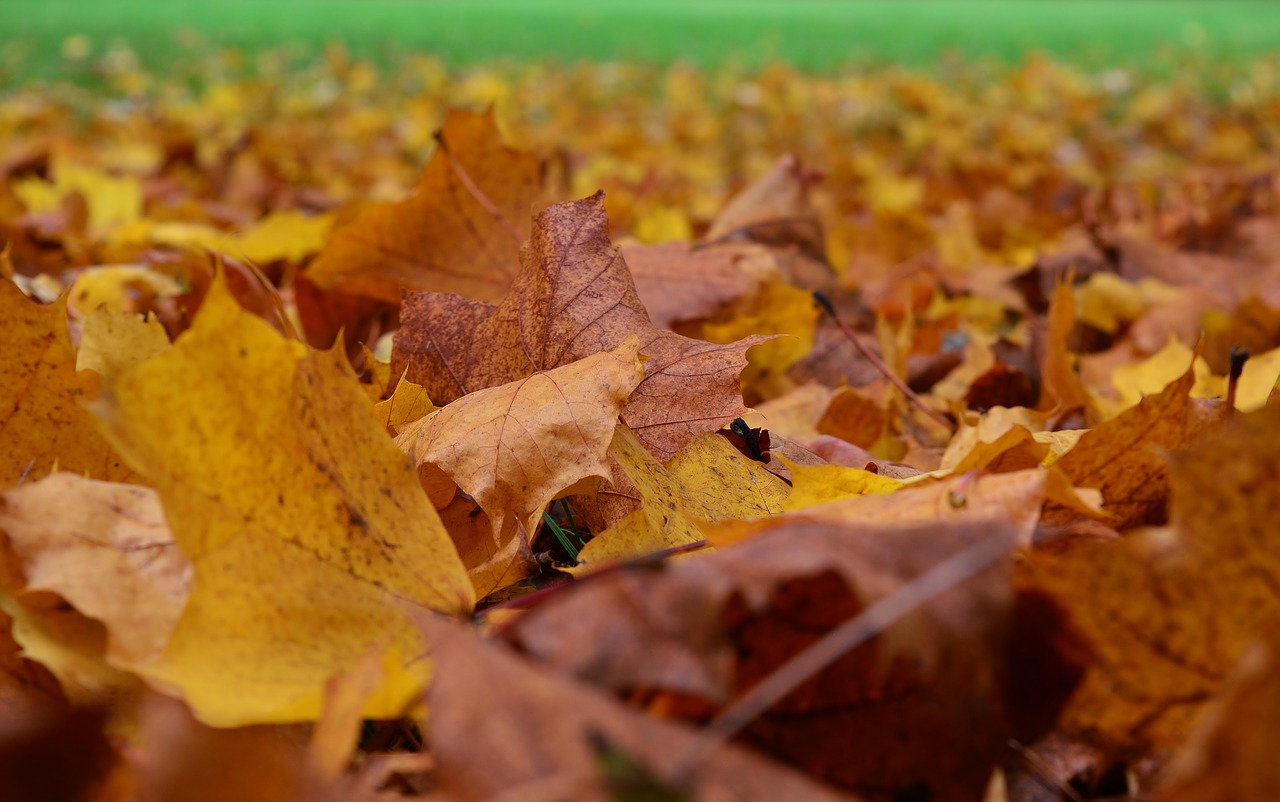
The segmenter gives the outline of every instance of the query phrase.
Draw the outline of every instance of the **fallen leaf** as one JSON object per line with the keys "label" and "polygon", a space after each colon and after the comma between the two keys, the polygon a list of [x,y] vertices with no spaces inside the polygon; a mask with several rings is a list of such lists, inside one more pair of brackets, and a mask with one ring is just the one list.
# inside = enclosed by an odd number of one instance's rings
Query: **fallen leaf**
{"label": "fallen leaf", "polygon": [[170,298],[181,294],[182,288],[173,278],[143,265],[122,264],[118,265],[101,265],[86,269],[78,274],[68,293],[68,305],[71,310],[82,317],[87,317],[102,306],[113,312],[138,312],[140,306],[156,298]]}
{"label": "fallen leaf", "polygon": [[108,381],[129,367],[145,361],[167,349],[170,343],[164,328],[154,316],[142,316],[124,312],[113,312],[100,307],[85,320],[76,359],[76,370],[92,370]]}
{"label": "fallen leaf", "polygon": [[[1148,396],[1136,407],[1087,431],[1067,454],[1055,463],[1077,487],[1096,488],[1102,492],[1104,510],[1115,517],[1111,524],[1120,531],[1144,524],[1159,525],[1165,521],[1169,490],[1166,475],[1166,455],[1185,448],[1212,431],[1220,418],[1215,408],[1201,406],[1189,396],[1195,380],[1194,371],[1188,368],[1181,378],[1170,384],[1158,395]],[[1046,512],[1046,520],[1054,523],[1063,521],[1064,511],[1050,507]]]}
{"label": "fallen leaf", "polygon": [[815,327],[821,312],[810,293],[782,283],[774,282],[763,285],[755,294],[732,305],[726,313],[733,316],[728,322],[703,324],[703,337],[711,342],[727,344],[761,334],[782,335],[753,349],[748,356],[748,365],[742,374],[742,385],[754,391],[756,396],[769,397],[780,395],[792,387],[786,373],[796,363],[805,357],[813,347]]}
{"label": "fallen leaf", "polygon": [[609,473],[605,458],[622,406],[644,376],[635,338],[630,338],[611,352],[599,354],[498,387],[486,388],[460,398],[427,417],[401,427],[396,443],[416,465],[428,464],[445,473],[483,508],[492,523],[494,540],[500,550],[511,537],[531,538],[547,503],[593,477],[605,478]]}
{"label": "fallen leaf", "polygon": [[655,328],[668,328],[679,322],[707,319],[733,301],[753,293],[762,282],[778,277],[778,266],[763,247],[749,244],[737,244],[718,247],[694,249],[686,242],[658,245],[621,245],[622,255],[633,277],[637,294]]}
{"label": "fallen leaf", "polygon": [[426,417],[438,409],[432,402],[422,387],[402,378],[397,382],[390,398],[377,402],[374,406],[375,416],[384,423],[388,433],[394,437],[402,427]]}
{"label": "fallen leaf", "polygon": [[402,310],[402,327],[394,338],[392,367],[395,372],[407,369],[407,378],[422,385],[436,403],[447,403],[470,392],[505,384],[617,347],[629,337],[638,335],[647,373],[622,412],[622,419],[660,461],[669,459],[699,433],[715,431],[744,411],[738,381],[747,349],[766,340],[756,335],[729,345],[714,345],[655,329],[649,321],[618,249],[609,242],[602,195],[553,206],[536,216],[533,235],[521,252],[523,270],[501,306],[435,293],[408,294]]}
{"label": "fallen leaf", "polygon": [[862,469],[833,465],[822,465],[804,466],[786,462],[792,476],[792,490],[784,505],[785,512],[792,512],[824,503],[870,494],[884,494],[893,492],[904,486],[901,481]]}
{"label": "fallen leaf", "polygon": [[[423,172],[415,195],[398,203],[368,205],[353,223],[334,229],[325,248],[307,270],[308,277],[321,287],[398,303],[403,289],[456,293],[475,299],[497,301],[507,293],[520,268],[519,248],[526,235],[529,209],[541,190],[541,165],[538,158],[505,145],[492,115],[455,110],[449,113],[439,134],[440,145]],[[493,207],[478,199],[469,181]]]}
{"label": "fallen leaf", "polygon": [[144,487],[94,481],[68,473],[57,473],[5,493],[0,504],[0,530],[6,537],[22,578],[20,583],[6,588],[20,601],[24,592],[51,591],[72,604],[78,612],[103,623],[107,629],[107,659],[118,667],[127,668],[155,659],[167,645],[192,587],[192,567],[173,541],[156,491]]}
{"label": "fallen leaf", "polygon": [[1164,802],[1263,802],[1280,797],[1280,767],[1274,759],[1274,744],[1280,724],[1280,674],[1276,670],[1276,646],[1273,638],[1249,648],[1242,658],[1222,696],[1207,713],[1169,769],[1170,777],[1158,798]]}
{"label": "fallen leaf", "polygon": [[592,539],[578,556],[583,570],[596,570],[610,563],[702,540],[701,525],[728,519],[748,520],[780,514],[791,489],[762,464],[740,454],[727,440],[716,435],[701,435],[663,466],[646,451],[634,433],[619,426],[609,450],[640,495],[641,507]]}
{"label": "fallen leaf", "polygon": [[679,790],[695,800],[831,800],[850,799],[796,772],[740,747],[730,746],[715,751],[692,768],[683,764],[697,737],[694,730],[646,717],[571,679],[550,674],[450,623],[424,621],[439,671],[427,694],[432,716],[429,723],[441,789],[453,798],[467,800],[511,794],[530,799],[617,800],[621,791],[612,790],[593,742],[602,737],[667,787]]}
{"label": "fallen leaf", "polygon": [[703,243],[712,244],[745,240],[765,245],[778,252],[784,277],[792,283],[809,290],[828,288],[833,282],[833,275],[827,260],[822,225],[810,198],[809,189],[818,179],[818,174],[806,170],[798,158],[788,154],[778,159],[773,168],[731,199],[718,214],[703,238]]}
{"label": "fallen leaf", "polygon": [[[872,517],[814,518],[796,514],[754,524],[757,536],[731,549],[650,569],[621,570],[582,582],[546,599],[515,622],[506,636],[522,649],[560,670],[622,693],[667,691],[718,704],[743,693],[820,636],[932,566],[977,542],[995,537],[1009,547],[1029,542],[1043,492],[1043,478],[1024,483],[1022,493],[977,515],[960,511],[922,522],[884,524]],[[1011,559],[1006,559],[915,610],[866,643],[835,661],[748,727],[746,741],[843,787],[882,797],[927,787],[933,799],[963,799],[980,792],[1005,741],[1003,627],[1011,599]]]}
{"label": "fallen leaf", "polygon": [[46,306],[27,298],[12,282],[0,279],[0,323],[7,335],[0,347],[0,372],[6,377],[0,390],[0,485],[11,488],[23,475],[31,482],[51,473],[53,467],[111,481],[133,481],[137,475],[126,465],[96,430],[91,417],[80,404],[89,399],[96,380],[77,373],[66,320],[65,299]]}
{"label": "fallen leaf", "polygon": [[[1280,619],[1280,608],[1273,590],[1280,570],[1276,552],[1279,490],[1280,406],[1272,405],[1235,421],[1217,434],[1174,457],[1167,475],[1172,490],[1171,527],[1135,531],[1120,540],[1102,543],[1086,539],[1067,539],[1058,550],[1035,554],[1027,564],[1029,580],[1053,594],[1067,610],[1097,656],[1063,717],[1062,731],[1120,755],[1140,750],[1177,748],[1252,642]],[[1190,372],[1180,383],[1187,387]]]}
{"label": "fallen leaf", "polygon": [[1065,281],[1055,289],[1048,313],[1046,344],[1041,370],[1041,376],[1043,384],[1038,410],[1054,415],[1063,415],[1075,410],[1083,410],[1089,423],[1098,417],[1091,397],[1083,385],[1074,367],[1069,341],[1076,324],[1075,301],[1071,287]]}
{"label": "fallen leaf", "polygon": [[[165,652],[156,663],[136,667],[150,678],[178,687],[202,721],[224,725],[316,717],[323,684],[383,639],[398,650],[399,660],[411,660],[419,647],[400,613],[406,604],[457,612],[471,609],[474,593],[460,561],[407,460],[390,441],[340,354],[314,351],[282,338],[265,323],[240,309],[218,276],[193,325],[167,352],[122,373],[95,407],[106,433],[158,490],[175,540],[194,566],[197,583]],[[365,712],[397,716],[416,692],[418,679],[407,670],[386,683]]]}
{"label": "fallen leaf", "polygon": [[803,441],[819,437],[818,420],[832,402],[833,390],[816,383],[808,383],[795,388],[782,395],[755,405],[753,409],[743,415],[744,420],[751,428],[764,428],[775,434],[791,439]]}

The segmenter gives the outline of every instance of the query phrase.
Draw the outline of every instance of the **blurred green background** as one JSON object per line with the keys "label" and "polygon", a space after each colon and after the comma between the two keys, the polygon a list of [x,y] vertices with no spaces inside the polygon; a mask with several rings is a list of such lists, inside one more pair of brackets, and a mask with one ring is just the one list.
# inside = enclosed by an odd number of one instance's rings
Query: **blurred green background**
{"label": "blurred green background", "polygon": [[1,51],[5,83],[74,75],[74,66],[113,50],[132,49],[145,69],[155,70],[209,48],[231,46],[250,51],[288,46],[299,59],[311,58],[328,43],[341,42],[353,56],[386,63],[409,51],[430,51],[452,66],[498,61],[628,60],[663,64],[678,60],[709,66],[735,61],[747,67],[778,59],[809,69],[896,63],[916,67],[934,65],[945,55],[1013,62],[1034,50],[1082,66],[1165,67],[1187,59],[1242,61],[1280,50],[1280,3],[1071,0],[615,0],[207,0],[43,0],[37,3],[0,2],[0,22],[7,34]]}

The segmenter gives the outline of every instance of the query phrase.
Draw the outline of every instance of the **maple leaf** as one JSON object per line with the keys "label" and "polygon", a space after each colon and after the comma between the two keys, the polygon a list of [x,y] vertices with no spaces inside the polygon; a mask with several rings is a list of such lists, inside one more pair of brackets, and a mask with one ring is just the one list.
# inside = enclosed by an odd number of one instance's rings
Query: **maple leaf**
{"label": "maple leaf", "polygon": [[399,203],[370,205],[352,224],[335,229],[321,254],[309,267],[306,275],[319,286],[398,303],[403,289],[457,292],[468,297],[489,300],[502,299],[519,268],[518,249],[526,233],[529,209],[541,190],[541,163],[535,156],[507,147],[499,134],[492,112],[485,114],[451,110],[439,134],[436,153],[424,169],[415,195]]}
{"label": "maple leaf", "polygon": [[46,306],[27,298],[12,281],[0,279],[0,323],[7,334],[0,346],[0,373],[5,376],[0,392],[0,483],[9,488],[25,475],[29,482],[47,475],[54,466],[106,480],[131,481],[138,477],[98,433],[91,417],[80,404],[91,398],[94,381],[88,376],[76,373],[76,362],[67,328],[65,298]]}
{"label": "maple leaf", "polygon": [[[151,677],[179,688],[202,720],[225,724],[315,716],[323,682],[380,641],[408,661],[418,647],[398,612],[406,603],[453,611],[469,610],[473,592],[459,559],[404,455],[393,446],[340,354],[313,351],[279,336],[266,323],[239,309],[219,274],[191,328],[167,352],[122,372],[95,407],[107,435],[159,492],[174,538],[195,568],[196,585],[164,653],[154,664],[137,667]],[[413,694],[416,681],[407,673],[370,707],[394,715]]]}
{"label": "maple leaf", "polygon": [[621,413],[622,420],[660,461],[669,459],[699,433],[715,431],[744,411],[737,379],[745,364],[745,350],[768,339],[756,335],[728,345],[715,345],[653,328],[648,318],[620,252],[609,240],[602,193],[587,199],[558,204],[536,215],[532,237],[520,252],[523,269],[500,306],[440,293],[411,293],[406,295],[393,347],[392,372],[406,371],[407,378],[423,386],[435,402],[444,404],[471,392],[507,383],[617,347],[630,336],[638,336],[646,374]]}
{"label": "maple leaf", "polygon": [[[518,555],[507,547],[514,538],[532,538],[543,510],[553,498],[572,491],[593,477],[606,478],[609,473],[605,458],[622,406],[644,376],[634,336],[611,352],[599,354],[501,386],[483,389],[462,397],[429,416],[401,427],[395,443],[418,465],[429,465],[444,473],[479,504],[492,523],[494,554],[507,552],[511,561]],[[523,578],[507,574],[508,580]]]}

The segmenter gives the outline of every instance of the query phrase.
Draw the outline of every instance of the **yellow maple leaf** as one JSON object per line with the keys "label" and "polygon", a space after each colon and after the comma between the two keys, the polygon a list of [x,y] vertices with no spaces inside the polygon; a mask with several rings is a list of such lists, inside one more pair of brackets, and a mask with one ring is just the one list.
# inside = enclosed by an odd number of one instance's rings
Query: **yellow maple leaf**
{"label": "yellow maple leaf", "polygon": [[700,434],[684,449],[676,454],[665,466],[648,453],[629,429],[619,426],[609,450],[639,492],[643,502],[641,508],[590,540],[579,556],[584,570],[595,570],[604,564],[702,540],[701,525],[728,519],[748,520],[782,514],[791,489],[761,464],[740,454],[726,439],[716,434]]}
{"label": "yellow maple leaf", "polygon": [[[194,565],[197,585],[161,658],[134,668],[154,680],[179,688],[201,720],[221,726],[316,717],[325,680],[384,643],[408,666],[422,647],[402,611],[416,605],[453,613],[468,611],[475,600],[465,570],[405,457],[393,446],[340,353],[308,351],[236,305],[221,274],[215,281],[193,325],[167,352],[125,371],[107,387],[95,410],[108,437],[158,490],[176,542]],[[389,678],[365,708],[368,715],[396,715],[417,695],[422,678],[407,668]]]}

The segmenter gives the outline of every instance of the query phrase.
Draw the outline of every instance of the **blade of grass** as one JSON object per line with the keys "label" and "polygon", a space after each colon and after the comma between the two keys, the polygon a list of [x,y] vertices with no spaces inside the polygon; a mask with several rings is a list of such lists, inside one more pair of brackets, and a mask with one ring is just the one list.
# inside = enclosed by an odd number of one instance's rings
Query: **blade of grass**
{"label": "blade of grass", "polygon": [[577,561],[579,552],[579,549],[573,545],[564,529],[555,522],[548,513],[543,511],[543,521],[564,548],[572,560]]}

